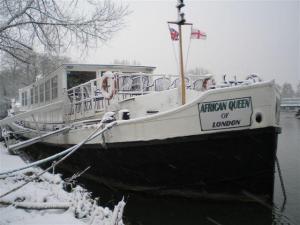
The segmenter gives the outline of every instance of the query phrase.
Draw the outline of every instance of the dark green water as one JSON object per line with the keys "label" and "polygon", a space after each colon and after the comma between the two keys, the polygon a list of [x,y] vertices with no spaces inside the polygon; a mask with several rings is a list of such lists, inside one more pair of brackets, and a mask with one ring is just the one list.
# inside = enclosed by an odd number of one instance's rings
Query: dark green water
{"label": "dark green water", "polygon": [[[281,113],[281,120],[282,132],[279,136],[277,155],[279,160],[287,196],[287,201],[283,205],[283,196],[278,174],[276,169],[274,205],[269,207],[258,203],[206,202],[198,200],[166,198],[162,199],[154,197],[149,197],[132,194],[125,194],[126,205],[124,215],[124,220],[126,224],[131,225],[156,225],[160,224],[165,225],[180,225],[184,224],[188,225],[193,224],[206,225],[238,225],[242,224],[247,225],[294,224],[300,224],[300,120],[297,120],[292,113]],[[100,196],[100,204],[104,206],[112,206],[121,199],[124,194],[107,190],[101,187],[85,183],[85,186],[92,191],[95,196]]]}

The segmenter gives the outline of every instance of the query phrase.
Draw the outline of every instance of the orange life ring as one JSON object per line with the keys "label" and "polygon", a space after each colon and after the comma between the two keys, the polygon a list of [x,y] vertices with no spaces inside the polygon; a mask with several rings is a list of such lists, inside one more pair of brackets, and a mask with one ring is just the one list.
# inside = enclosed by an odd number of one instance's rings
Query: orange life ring
{"label": "orange life ring", "polygon": [[204,79],[202,86],[202,90],[204,91],[208,89],[208,84],[209,78],[205,78],[207,79]]}
{"label": "orange life ring", "polygon": [[116,82],[113,73],[110,72],[106,72],[102,78],[101,84],[100,86],[101,92],[104,98],[109,100],[113,98],[113,97],[116,93]]}

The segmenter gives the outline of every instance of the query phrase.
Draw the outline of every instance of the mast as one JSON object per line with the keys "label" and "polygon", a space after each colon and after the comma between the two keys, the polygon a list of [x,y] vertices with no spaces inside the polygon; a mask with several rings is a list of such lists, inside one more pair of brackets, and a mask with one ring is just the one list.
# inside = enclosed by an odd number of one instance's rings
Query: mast
{"label": "mast", "polygon": [[178,25],[179,41],[179,65],[180,71],[181,97],[181,103],[183,106],[186,102],[186,88],[184,70],[183,59],[183,55],[182,36],[182,26],[185,25],[193,25],[190,23],[186,23],[184,16],[184,13],[181,12],[181,8],[185,6],[184,1],[185,0],[178,0],[178,5],[177,3],[176,7],[178,10],[178,21],[176,22],[169,22],[169,23]]}
{"label": "mast", "polygon": [[185,79],[183,63],[183,57],[182,40],[182,35],[181,24],[178,24],[179,28],[179,59],[180,69],[181,91],[181,102],[183,106],[186,102],[186,88]]}
{"label": "mast", "polygon": [[185,6],[185,5],[183,2],[183,0],[178,0],[177,8],[178,10],[178,21],[177,21],[179,36],[179,61],[180,67],[181,93],[181,103],[183,106],[186,102],[186,89],[184,71],[183,60],[183,56],[182,37],[182,25],[184,25],[185,21],[184,17],[184,13],[181,12],[181,8]]}

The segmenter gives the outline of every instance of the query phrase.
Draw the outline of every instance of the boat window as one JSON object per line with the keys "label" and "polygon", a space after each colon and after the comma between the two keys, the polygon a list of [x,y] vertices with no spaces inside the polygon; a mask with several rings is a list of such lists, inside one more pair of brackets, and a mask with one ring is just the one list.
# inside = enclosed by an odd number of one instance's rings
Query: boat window
{"label": "boat window", "polygon": [[133,82],[130,76],[126,75],[122,75],[118,77],[119,86],[119,90],[122,91],[130,91],[132,88],[132,84]]}
{"label": "boat window", "polygon": [[39,90],[39,96],[40,94],[39,98],[40,96],[40,101],[41,103],[44,102],[44,83],[42,83],[41,85],[40,83]]}
{"label": "boat window", "polygon": [[96,71],[68,71],[67,74],[67,88],[69,89],[71,88],[79,85],[94,79],[96,79]]}
{"label": "boat window", "polygon": [[161,77],[154,80],[154,87],[155,91],[159,91],[168,90],[170,86],[170,80],[169,78]]}
{"label": "boat window", "polygon": [[28,102],[27,95],[27,91],[25,91],[24,96],[24,104],[26,107]]}
{"label": "boat window", "polygon": [[33,89],[34,88],[30,88],[30,104],[32,105],[34,102]]}
{"label": "boat window", "polygon": [[203,79],[198,79],[194,81],[193,84],[193,89],[197,91],[203,91]]}
{"label": "boat window", "polygon": [[38,86],[35,86],[34,89],[34,103],[37,104],[38,104]]}
{"label": "boat window", "polygon": [[22,106],[25,106],[25,93],[23,92],[21,93],[22,97]]}
{"label": "boat window", "polygon": [[50,80],[47,80],[45,84],[45,101],[49,101],[50,99]]}
{"label": "boat window", "polygon": [[57,76],[56,76],[52,78],[51,81],[52,95],[52,99],[53,99],[57,98],[58,94],[58,87]]}

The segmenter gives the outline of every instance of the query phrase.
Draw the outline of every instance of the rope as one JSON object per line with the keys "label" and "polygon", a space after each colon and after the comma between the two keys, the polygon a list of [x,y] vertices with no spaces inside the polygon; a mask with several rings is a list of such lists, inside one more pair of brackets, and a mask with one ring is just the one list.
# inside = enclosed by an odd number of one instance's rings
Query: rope
{"label": "rope", "polygon": [[58,158],[72,151],[76,146],[77,145],[75,145],[61,152],[46,158],[26,165],[26,166],[10,170],[5,171],[0,173],[0,174],[0,178],[4,178],[2,177],[1,176],[4,175],[14,173],[19,171],[24,170],[31,167],[38,166],[42,164]]}
{"label": "rope", "polygon": [[[188,47],[186,59],[185,66],[185,72],[187,72],[188,59],[189,55],[190,48],[191,42],[191,34],[190,36]],[[192,34],[192,25],[191,27],[191,32]]]}
{"label": "rope", "polygon": [[[178,65],[179,65],[177,56],[174,44],[173,40],[171,40],[173,51],[175,59],[177,70],[178,74],[179,73],[179,69]],[[170,32],[170,28],[171,28],[168,22],[169,33]]]}
{"label": "rope", "polygon": [[98,131],[101,127],[102,123],[99,124],[98,128],[95,129],[87,138],[76,145],[70,148],[70,149],[72,148],[65,156],[56,162],[52,164],[52,165],[42,172],[38,174],[22,184],[5,193],[1,195],[0,194],[0,199],[21,188],[38,178],[42,175],[47,172],[52,168],[56,166],[73,154],[78,149],[85,143],[91,140],[100,135],[117,124],[117,122],[115,121],[106,125],[102,130]]}
{"label": "rope", "polygon": [[[44,159],[39,160],[30,164],[27,164],[26,166],[10,170],[6,171],[0,173],[0,178],[6,178],[1,176],[13,173],[30,168],[36,166],[38,166],[42,164],[56,159],[62,156],[67,154],[73,150],[78,145],[75,145],[61,152],[51,156]],[[89,141],[95,138],[95,137],[99,135],[97,133],[85,140]],[[103,132],[107,131],[106,130],[111,128],[114,124],[113,125],[107,124],[105,129]],[[100,128],[102,124],[99,124]]]}
{"label": "rope", "polygon": [[65,179],[65,182],[70,183],[72,182],[83,174],[92,167],[90,166],[88,166],[88,167],[83,170],[84,171],[78,172],[74,174],[70,177]]}
{"label": "rope", "polygon": [[277,157],[277,155],[275,159],[275,160],[279,176],[280,180],[280,182],[283,194],[284,200],[282,204],[281,211],[283,211],[286,203],[287,198],[286,193],[286,192],[283,179],[280,166],[279,161]]}

